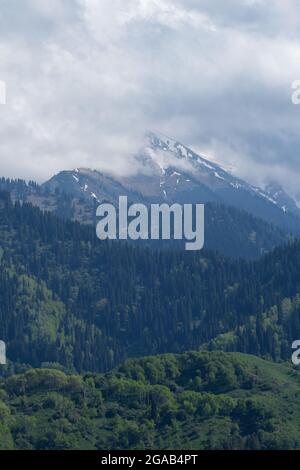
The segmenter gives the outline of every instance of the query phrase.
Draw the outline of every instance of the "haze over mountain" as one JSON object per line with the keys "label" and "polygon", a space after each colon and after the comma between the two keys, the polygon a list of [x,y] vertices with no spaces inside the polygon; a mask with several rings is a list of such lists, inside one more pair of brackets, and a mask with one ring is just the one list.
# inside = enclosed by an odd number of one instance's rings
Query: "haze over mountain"
{"label": "haze over mountain", "polygon": [[215,250],[232,257],[256,258],[277,246],[286,243],[290,238],[300,234],[300,211],[295,202],[278,184],[274,183],[264,190],[234,176],[219,165],[177,141],[154,133],[149,133],[146,138],[145,145],[134,158],[134,172],[129,176],[117,176],[113,167],[109,174],[88,168],[61,171],[40,186],[34,182],[27,183],[23,180],[11,180],[3,178],[0,182],[0,189],[9,191],[13,201],[29,202],[45,211],[50,211],[63,218],[90,224],[95,222],[96,206],[102,202],[109,202],[118,207],[118,197],[126,195],[130,203],[140,202],[148,205],[152,203],[205,203],[205,248]]}
{"label": "haze over mountain", "polygon": [[43,2],[35,0],[24,0],[24,16],[19,19],[19,0],[1,1],[1,80],[7,81],[7,104],[0,109],[1,132],[0,174],[7,177],[32,178],[40,183],[57,171],[81,166],[96,168],[101,157],[104,169],[109,169],[112,163],[123,171],[127,170],[130,155],[135,152],[146,129],[156,129],[215,156],[218,161],[233,162],[240,177],[260,185],[266,179],[277,180],[294,195],[298,193],[300,164],[298,153],[300,145],[299,122],[299,107],[291,105],[291,82],[299,77],[300,52],[298,47],[300,31],[298,18],[299,4],[297,0],[274,0],[270,9],[270,1],[206,0],[199,2],[188,0],[82,0]]}

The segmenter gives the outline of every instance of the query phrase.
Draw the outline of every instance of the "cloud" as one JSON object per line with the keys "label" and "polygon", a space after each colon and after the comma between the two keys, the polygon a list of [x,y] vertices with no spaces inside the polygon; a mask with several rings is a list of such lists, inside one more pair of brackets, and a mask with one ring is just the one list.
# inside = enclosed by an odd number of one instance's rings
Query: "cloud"
{"label": "cloud", "polygon": [[280,180],[290,192],[296,193],[298,186],[300,135],[300,108],[291,104],[291,83],[300,77],[300,16],[296,0],[201,0],[89,0],[23,0],[22,12],[17,0],[2,0],[0,10],[0,79],[7,82],[7,105],[0,107],[0,174],[42,181],[62,169],[84,166],[124,173],[132,171],[132,156],[140,148],[145,131],[156,129],[208,154],[220,161],[235,168],[235,173],[258,184],[270,179]]}

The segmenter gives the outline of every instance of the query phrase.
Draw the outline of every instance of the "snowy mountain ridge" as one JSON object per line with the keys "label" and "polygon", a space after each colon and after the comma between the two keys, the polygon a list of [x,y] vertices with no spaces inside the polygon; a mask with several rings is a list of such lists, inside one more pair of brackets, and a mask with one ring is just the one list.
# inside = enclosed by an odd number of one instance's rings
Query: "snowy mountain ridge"
{"label": "snowy mountain ridge", "polygon": [[120,195],[127,195],[131,202],[141,202],[194,203],[205,203],[212,202],[234,207],[244,210],[257,217],[294,233],[300,233],[300,211],[295,202],[278,184],[269,185],[266,189],[259,188],[233,175],[214,162],[195,152],[183,144],[173,139],[158,134],[148,133],[145,145],[134,158],[136,171],[133,175],[120,177],[87,168],[78,168],[72,171],[62,171],[43,185],[53,191],[58,189],[78,198],[91,199],[97,202],[106,201],[116,202]]}

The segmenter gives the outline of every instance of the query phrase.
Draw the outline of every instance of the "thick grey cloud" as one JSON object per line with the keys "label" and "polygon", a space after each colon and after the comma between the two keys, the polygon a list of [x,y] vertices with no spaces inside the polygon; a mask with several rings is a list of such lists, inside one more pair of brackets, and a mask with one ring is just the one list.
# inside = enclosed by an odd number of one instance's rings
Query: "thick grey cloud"
{"label": "thick grey cloud", "polygon": [[145,130],[156,130],[176,138],[232,168],[235,173],[261,185],[267,179],[278,180],[295,195],[298,190],[298,174],[300,170],[300,107],[291,104],[291,82],[300,78],[300,14],[297,0],[50,0],[1,0],[0,5],[0,79],[7,81],[7,105],[0,107],[0,174],[42,180],[62,169],[84,166],[102,169],[112,168],[119,173],[132,171],[132,155],[140,148]]}

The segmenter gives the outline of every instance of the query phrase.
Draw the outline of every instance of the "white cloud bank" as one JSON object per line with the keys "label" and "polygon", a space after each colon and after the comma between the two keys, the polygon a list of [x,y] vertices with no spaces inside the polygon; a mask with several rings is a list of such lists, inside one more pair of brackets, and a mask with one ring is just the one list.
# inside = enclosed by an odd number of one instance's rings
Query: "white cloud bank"
{"label": "white cloud bank", "polygon": [[293,194],[297,192],[300,167],[300,108],[291,104],[291,82],[300,78],[300,14],[298,0],[88,0],[1,0],[0,5],[0,79],[7,82],[7,104],[0,107],[0,175],[43,180],[60,170],[82,166],[126,172],[131,170],[131,157],[140,146],[145,131],[156,129],[208,154],[213,154],[214,158],[234,167],[237,174],[259,184],[267,178],[280,180]]}

